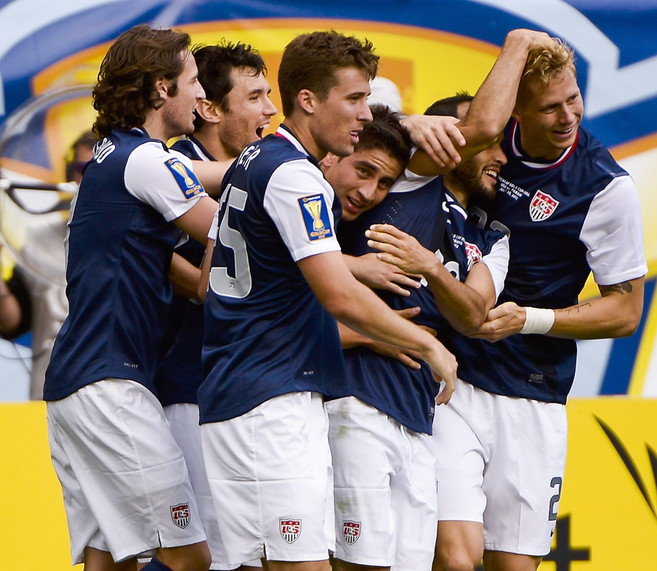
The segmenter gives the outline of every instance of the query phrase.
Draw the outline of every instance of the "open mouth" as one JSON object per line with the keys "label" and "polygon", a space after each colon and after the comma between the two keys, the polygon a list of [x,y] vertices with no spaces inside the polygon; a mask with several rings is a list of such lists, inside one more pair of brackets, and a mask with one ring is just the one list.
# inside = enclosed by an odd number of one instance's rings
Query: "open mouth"
{"label": "open mouth", "polygon": [[257,138],[262,139],[264,135],[264,131],[269,127],[269,123],[266,123],[256,128],[256,134]]}
{"label": "open mouth", "polygon": [[487,176],[492,178],[495,181],[497,181],[498,177],[498,171],[490,169],[486,169],[483,174]]}
{"label": "open mouth", "polygon": [[363,205],[358,202],[353,200],[351,197],[347,196],[346,198],[347,206],[348,204],[350,210],[355,211],[359,211],[363,209],[365,205]]}

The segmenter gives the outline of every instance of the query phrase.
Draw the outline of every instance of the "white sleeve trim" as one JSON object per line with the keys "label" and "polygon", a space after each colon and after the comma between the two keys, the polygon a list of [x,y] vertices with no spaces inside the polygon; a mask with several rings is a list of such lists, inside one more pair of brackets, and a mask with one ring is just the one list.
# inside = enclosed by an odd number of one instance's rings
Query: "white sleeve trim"
{"label": "white sleeve trim", "polygon": [[161,213],[167,221],[171,221],[181,216],[194,206],[201,197],[207,195],[203,190],[191,196],[187,196],[166,164],[170,159],[177,159],[191,171],[191,161],[179,153],[174,154],[165,150],[161,144],[154,142],[148,142],[139,146],[130,155],[125,166],[124,183],[129,193],[139,200],[148,204]]}
{"label": "white sleeve trim", "polygon": [[592,270],[595,281],[598,285],[612,285],[640,277],[647,273],[647,266],[644,253],[640,205],[635,185],[630,176],[623,176],[614,179],[606,188],[594,197],[581,230],[580,237],[587,249],[587,261]]}
{"label": "white sleeve trim", "polygon": [[[263,204],[266,211],[272,219],[295,262],[311,256],[327,252],[340,251],[340,247],[335,234],[335,223],[331,209],[334,197],[334,191],[318,169],[305,158],[281,164],[272,174],[265,192]],[[321,194],[328,215],[327,220],[330,231],[325,238],[311,240],[300,204],[298,199]]]}
{"label": "white sleeve trim", "polygon": [[509,257],[509,241],[507,236],[505,235],[496,242],[491,249],[490,253],[483,257],[482,262],[486,264],[491,274],[494,283],[496,300],[504,288],[505,279],[508,271]]}

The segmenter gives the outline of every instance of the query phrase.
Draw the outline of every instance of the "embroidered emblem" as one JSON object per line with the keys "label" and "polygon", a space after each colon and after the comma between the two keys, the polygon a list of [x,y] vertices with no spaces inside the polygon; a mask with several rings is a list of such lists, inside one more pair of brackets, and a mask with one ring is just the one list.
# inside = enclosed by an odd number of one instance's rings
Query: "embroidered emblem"
{"label": "embroidered emblem", "polygon": [[204,191],[203,187],[192,171],[187,168],[182,162],[175,158],[173,158],[166,161],[165,164],[172,173],[176,181],[186,198],[191,198]]}
{"label": "embroidered emblem", "polygon": [[359,522],[348,520],[344,520],[342,530],[346,545],[350,546],[357,542],[360,537],[361,533],[361,522]]}
{"label": "embroidered emblem", "polygon": [[483,256],[481,250],[476,244],[465,242],[465,250],[467,258],[467,267],[469,271],[475,263],[481,260]]}
{"label": "embroidered emblem", "polygon": [[323,194],[317,194],[298,199],[298,201],[303,217],[307,232],[308,238],[313,241],[333,236],[333,230],[331,226],[328,209]]}
{"label": "embroidered emblem", "polygon": [[552,196],[539,190],[538,189],[530,203],[529,210],[532,221],[539,222],[544,220],[551,216],[559,205],[559,201],[555,200]]}
{"label": "embroidered emblem", "polygon": [[283,539],[290,544],[294,543],[300,536],[302,523],[302,520],[298,519],[281,518],[279,521],[279,530]]}
{"label": "embroidered emblem", "polygon": [[172,519],[175,525],[181,528],[186,528],[190,521],[190,509],[188,503],[184,503],[169,507]]}

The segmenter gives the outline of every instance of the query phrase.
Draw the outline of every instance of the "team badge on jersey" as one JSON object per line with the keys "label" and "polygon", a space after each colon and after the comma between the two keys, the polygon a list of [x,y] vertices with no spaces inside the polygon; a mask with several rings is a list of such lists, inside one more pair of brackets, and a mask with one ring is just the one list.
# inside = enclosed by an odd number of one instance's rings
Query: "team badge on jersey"
{"label": "team badge on jersey", "polygon": [[467,258],[467,264],[468,272],[474,264],[482,259],[482,253],[480,249],[476,244],[465,242],[465,250]]}
{"label": "team badge on jersey", "polygon": [[360,537],[361,533],[361,523],[359,522],[348,520],[343,521],[342,531],[345,542],[348,546],[350,546],[357,542]]}
{"label": "team badge on jersey", "polygon": [[170,507],[170,511],[173,522],[180,528],[186,528],[190,521],[190,509],[188,503],[183,503],[185,504],[180,504]]}
{"label": "team badge on jersey", "polygon": [[164,162],[171,172],[186,198],[191,198],[204,191],[204,188],[192,171],[187,168],[181,161],[175,158],[172,158]]}
{"label": "team badge on jersey", "polygon": [[297,199],[302,213],[309,240],[317,240],[333,236],[329,213],[323,194],[318,194]]}
{"label": "team badge on jersey", "polygon": [[300,536],[301,530],[302,520],[298,519],[281,518],[279,521],[279,530],[282,537],[287,543],[291,544],[295,542]]}
{"label": "team badge on jersey", "polygon": [[548,194],[538,189],[531,201],[529,209],[531,219],[535,222],[539,222],[545,220],[553,214],[560,202],[558,201]]}

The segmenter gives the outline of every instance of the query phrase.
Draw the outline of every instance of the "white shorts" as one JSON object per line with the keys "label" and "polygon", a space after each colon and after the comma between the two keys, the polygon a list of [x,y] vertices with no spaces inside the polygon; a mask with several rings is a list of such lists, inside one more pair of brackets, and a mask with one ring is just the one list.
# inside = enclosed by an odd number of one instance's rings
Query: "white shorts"
{"label": "white shorts", "polygon": [[202,453],[201,433],[199,423],[199,410],[198,405],[189,403],[179,403],[164,407],[164,412],[170,426],[171,433],[182,450],[187,466],[191,484],[197,500],[199,513],[206,533],[208,545],[212,555],[212,563],[210,570],[226,569],[220,566],[219,554],[225,549],[222,544]]}
{"label": "white shorts", "polygon": [[321,396],[310,392],[295,392],[270,399],[243,415],[226,421],[203,424],[201,430],[207,472],[223,543],[227,548],[222,554],[224,568],[229,569],[263,556],[272,561],[320,561],[328,558],[328,552],[334,548],[332,474],[327,432],[328,425]]}
{"label": "white shorts", "polygon": [[329,417],[329,437],[334,467],[334,488],[336,511],[336,558],[359,565],[391,567],[396,570],[413,571],[430,570],[434,554],[437,515],[436,506],[435,462],[430,436],[409,430],[394,419],[354,397],[349,397],[330,401],[325,404]]}
{"label": "white shorts", "polygon": [[433,437],[437,461],[436,470],[439,520],[484,522],[484,549],[543,557],[550,551],[552,536],[554,532],[565,466],[567,439],[567,419],[564,405],[491,394],[458,379],[455,392],[447,405],[437,407],[433,427]]}
{"label": "white shorts", "polygon": [[47,418],[52,461],[62,486],[69,529],[73,565],[83,561],[83,549],[87,546],[110,552],[116,562],[163,547],[178,547],[203,541],[205,536],[182,452],[171,434],[160,403],[152,393],[140,384],[129,380],[108,379],[87,385],[62,400],[47,402]]}

